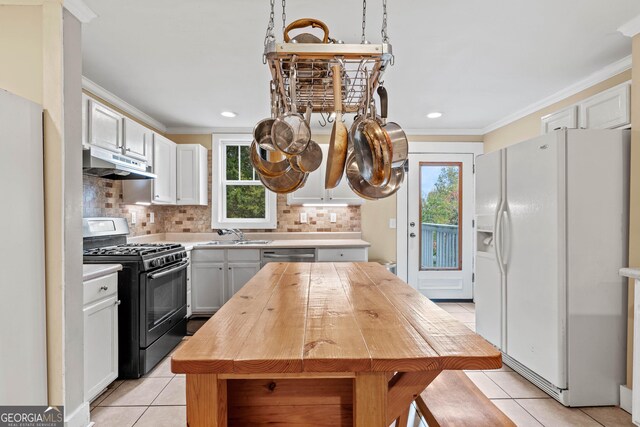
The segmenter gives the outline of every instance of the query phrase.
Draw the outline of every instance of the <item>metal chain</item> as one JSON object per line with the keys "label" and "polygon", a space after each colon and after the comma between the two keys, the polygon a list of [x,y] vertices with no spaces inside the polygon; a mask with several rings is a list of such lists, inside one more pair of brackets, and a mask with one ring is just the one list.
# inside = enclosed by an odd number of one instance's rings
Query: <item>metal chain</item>
{"label": "metal chain", "polygon": [[283,34],[284,34],[286,27],[286,0],[282,0],[282,28]]}
{"label": "metal chain", "polygon": [[362,20],[362,30],[361,43],[364,44],[366,43],[366,36],[365,32],[366,28],[366,6],[367,8],[366,0],[363,0]]}
{"label": "metal chain", "polygon": [[270,0],[270,12],[268,25],[265,36],[264,45],[266,46],[269,42],[270,41],[275,40],[274,28],[275,24],[275,15],[274,11],[275,5],[275,0]]}
{"label": "metal chain", "polygon": [[387,0],[382,0],[383,6],[383,18],[381,34],[383,43],[387,43],[389,42],[389,38],[387,30]]}

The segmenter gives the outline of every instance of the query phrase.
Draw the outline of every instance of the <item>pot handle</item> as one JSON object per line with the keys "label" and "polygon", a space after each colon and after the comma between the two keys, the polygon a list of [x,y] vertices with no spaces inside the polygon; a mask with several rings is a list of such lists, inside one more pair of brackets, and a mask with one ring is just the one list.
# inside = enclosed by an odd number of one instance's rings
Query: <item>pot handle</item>
{"label": "pot handle", "polygon": [[385,87],[381,86],[377,87],[377,92],[379,96],[380,100],[380,115],[383,121],[384,122],[385,122],[388,116],[388,97],[387,92]]}
{"label": "pot handle", "polygon": [[319,20],[311,18],[304,18],[291,22],[286,28],[284,32],[284,42],[289,43],[290,41],[289,32],[294,29],[307,28],[305,27],[320,28],[324,31],[323,43],[328,43],[329,39],[329,30],[326,24]]}

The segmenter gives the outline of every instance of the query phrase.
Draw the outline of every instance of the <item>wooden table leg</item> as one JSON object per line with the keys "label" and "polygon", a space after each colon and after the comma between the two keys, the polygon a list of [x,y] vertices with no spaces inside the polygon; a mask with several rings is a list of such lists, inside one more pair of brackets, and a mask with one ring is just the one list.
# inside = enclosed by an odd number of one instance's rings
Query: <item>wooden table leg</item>
{"label": "wooden table leg", "polygon": [[411,407],[407,407],[404,411],[397,419],[395,423],[395,427],[408,427],[409,412],[410,408]]}
{"label": "wooden table leg", "polygon": [[387,427],[387,398],[388,382],[386,373],[370,373],[357,373],[354,382],[354,397],[353,414],[355,427]]}
{"label": "wooden table leg", "polygon": [[227,389],[226,380],[221,379],[215,374],[186,374],[187,427],[227,427]]}

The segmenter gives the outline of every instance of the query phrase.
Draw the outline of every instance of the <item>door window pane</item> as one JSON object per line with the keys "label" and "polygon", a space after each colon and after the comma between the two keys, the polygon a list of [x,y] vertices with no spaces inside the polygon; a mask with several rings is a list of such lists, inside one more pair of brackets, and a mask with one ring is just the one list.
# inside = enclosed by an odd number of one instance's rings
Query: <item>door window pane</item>
{"label": "door window pane", "polygon": [[420,239],[420,270],[443,270],[448,269],[457,270],[461,269],[461,223],[460,219],[462,203],[462,185],[460,180],[462,169],[462,163],[420,163],[420,216],[421,220]]}

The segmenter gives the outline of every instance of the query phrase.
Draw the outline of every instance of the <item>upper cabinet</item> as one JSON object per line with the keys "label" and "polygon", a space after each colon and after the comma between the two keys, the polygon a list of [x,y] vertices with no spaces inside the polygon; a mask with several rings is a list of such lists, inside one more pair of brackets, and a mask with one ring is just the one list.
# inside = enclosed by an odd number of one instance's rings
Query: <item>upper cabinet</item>
{"label": "upper cabinet", "polygon": [[602,129],[609,129],[622,128],[628,126],[631,120],[630,113],[630,83],[624,83],[588,98],[576,104],[543,117],[541,121],[541,130],[543,134],[561,128]]}
{"label": "upper cabinet", "polygon": [[151,153],[153,144],[153,131],[138,123],[126,117],[123,119],[124,133],[124,154],[137,159],[145,161],[150,165],[152,165],[153,161]]}
{"label": "upper cabinet", "polygon": [[201,205],[206,206],[208,203],[208,170],[207,149],[203,146],[199,144],[181,144],[177,146],[177,205]]}
{"label": "upper cabinet", "polygon": [[123,116],[109,108],[91,99],[89,101],[89,115],[88,138],[88,143],[118,153],[122,153],[123,144],[122,143],[122,122]]}
{"label": "upper cabinet", "polygon": [[545,134],[561,128],[565,128],[574,129],[578,127],[578,106],[572,106],[548,115],[542,118],[542,133]]}
{"label": "upper cabinet", "polygon": [[340,183],[335,189],[325,190],[325,177],[326,163],[328,155],[328,144],[320,144],[323,154],[323,160],[319,169],[310,174],[304,187],[292,193],[288,194],[287,201],[289,205],[314,204],[324,204],[328,205],[335,204],[360,205],[363,203],[363,199],[357,196],[350,188],[347,181],[346,174],[343,177]]}
{"label": "upper cabinet", "polygon": [[154,173],[158,176],[153,182],[153,196],[152,201],[159,204],[176,204],[176,144],[168,139],[156,133],[154,135],[153,153]]}
{"label": "upper cabinet", "polygon": [[580,104],[580,127],[587,129],[609,129],[624,126],[630,124],[630,84],[623,84],[589,98]]}

